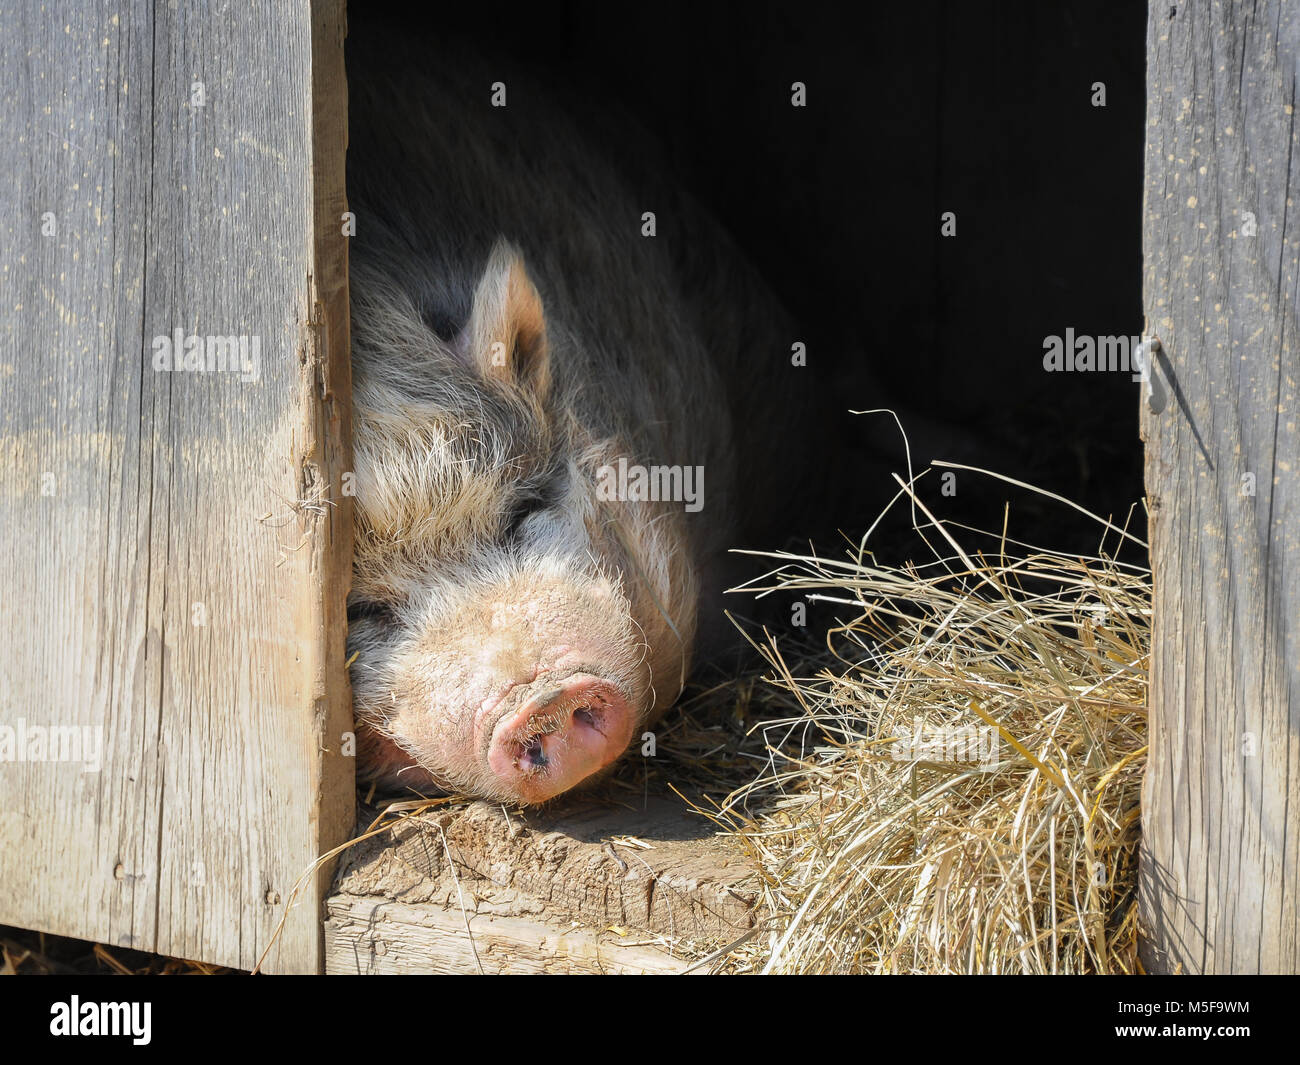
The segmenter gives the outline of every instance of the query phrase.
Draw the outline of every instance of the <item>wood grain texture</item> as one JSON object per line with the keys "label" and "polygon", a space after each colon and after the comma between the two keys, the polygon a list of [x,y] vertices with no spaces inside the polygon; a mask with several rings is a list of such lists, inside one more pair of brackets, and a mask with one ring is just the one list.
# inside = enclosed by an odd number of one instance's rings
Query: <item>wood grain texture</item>
{"label": "wood grain texture", "polygon": [[[501,806],[480,801],[450,812],[420,815],[357,845],[346,856],[327,910],[327,971],[356,973],[409,972],[488,971],[682,971],[688,965],[646,940],[664,936],[667,942],[716,949],[752,931],[760,919],[760,888],[756,870],[735,838],[715,834],[707,820],[692,814],[676,798],[651,798],[643,810],[632,810],[595,796],[576,796],[542,810],[506,812]],[[620,952],[631,942],[651,951]]]}
{"label": "wood grain texture", "polygon": [[1155,371],[1156,408],[1142,410],[1155,584],[1150,766],[1145,784],[1140,899],[1144,962],[1149,969],[1194,972],[1294,972],[1300,969],[1300,589],[1300,360],[1297,356],[1300,213],[1292,199],[1300,160],[1295,127],[1300,8],[1274,0],[1249,5],[1200,1],[1151,6],[1148,35],[1148,115],[1144,223],[1145,293],[1148,332],[1158,334],[1164,349]]}
{"label": "wood grain texture", "polygon": [[[356,816],[355,759],[342,742],[353,728],[352,696],[346,667],[347,599],[351,584],[353,545],[353,500],[342,481],[352,469],[350,314],[347,238],[345,232],[348,117],[344,45],[346,34],[346,0],[311,0],[312,201],[313,223],[311,290],[313,312],[307,358],[303,366],[299,408],[304,430],[298,447],[300,498],[319,488],[326,501],[315,516],[311,539],[310,579],[302,585],[307,610],[299,629],[308,637],[312,722],[320,755],[308,762],[314,777],[308,791],[315,822],[310,831],[322,853],[348,839]],[[334,861],[318,869],[307,901],[309,912],[320,916],[335,873]],[[323,954],[316,954],[312,968],[323,969]]]}
{"label": "wood grain texture", "polygon": [[654,975],[684,973],[692,964],[631,936],[634,945],[624,945],[617,933],[576,927],[560,922],[483,913],[464,915],[461,911],[430,904],[414,904],[337,894],[329,899],[326,926],[327,973],[334,975],[395,975],[468,974],[501,975],[547,974]]}
{"label": "wood grain texture", "polygon": [[[68,3],[42,7],[5,0],[2,7],[0,142],[6,180],[0,191],[0,271],[6,293],[0,313],[0,567],[10,634],[0,651],[0,724],[82,725],[102,731],[103,768],[53,762],[0,762],[0,922],[246,968],[268,947],[296,879],[348,826],[352,765],[337,750],[350,710],[341,654],[351,516],[333,488],[346,461],[346,262],[337,224],[321,225],[342,203],[343,143],[334,124],[316,136],[323,109],[342,106],[341,3],[268,7],[126,4],[117,12]],[[262,363],[256,381],[228,372],[155,372],[152,339],[179,329],[187,334],[259,337]],[[322,966],[319,913],[311,890],[289,915],[266,968],[314,972]],[[48,211],[58,232],[41,232]],[[331,74],[322,59],[339,53]]]}

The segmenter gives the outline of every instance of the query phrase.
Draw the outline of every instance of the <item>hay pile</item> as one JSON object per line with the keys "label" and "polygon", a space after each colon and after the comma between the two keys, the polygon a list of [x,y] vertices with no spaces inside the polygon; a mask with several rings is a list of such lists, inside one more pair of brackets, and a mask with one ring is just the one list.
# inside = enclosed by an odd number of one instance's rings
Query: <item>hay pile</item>
{"label": "hay pile", "polygon": [[766,747],[767,765],[757,779],[734,791],[712,815],[751,846],[761,867],[771,924],[765,942],[734,958],[741,969],[788,973],[1131,973],[1137,970],[1135,893],[1141,779],[1146,755],[1146,692],[1151,586],[1145,565],[1118,561],[1125,552],[1145,558],[1145,543],[1096,516],[1101,542],[1093,557],[1068,557],[981,532],[940,524],[902,480],[894,504],[910,505],[929,560],[899,568],[879,565],[861,543],[842,557],[772,553],[775,569],[747,587],[757,594],[796,593],[811,603],[829,604],[839,619],[816,658],[787,662],[780,639],[766,632],[750,638],[770,665],[770,681],[794,712],[754,727]]}

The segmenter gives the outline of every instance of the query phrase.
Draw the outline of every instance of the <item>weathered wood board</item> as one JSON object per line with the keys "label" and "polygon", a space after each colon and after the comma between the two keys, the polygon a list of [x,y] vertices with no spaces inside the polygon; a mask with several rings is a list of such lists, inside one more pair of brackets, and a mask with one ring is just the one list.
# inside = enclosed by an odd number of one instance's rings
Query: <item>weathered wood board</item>
{"label": "weathered wood board", "polygon": [[1293,973],[1300,970],[1300,402],[1300,210],[1293,199],[1300,171],[1296,124],[1300,7],[1278,0],[1243,5],[1198,0],[1150,6],[1144,243],[1147,332],[1159,335],[1163,350],[1154,369],[1153,402],[1142,411],[1155,583],[1150,759],[1144,794],[1140,905],[1144,964],[1152,971]]}
{"label": "weathered wood board", "polygon": [[[339,475],[349,468],[346,250],[341,228],[346,119],[343,2],[243,5],[29,3],[0,0],[0,280],[0,569],[7,636],[0,644],[0,922],[249,969],[269,946],[294,883],[320,852],[345,838],[354,817],[351,762],[339,748],[351,711],[343,659],[352,520]],[[320,876],[290,914],[266,968],[313,972],[321,967]],[[203,337],[202,370],[163,370],[164,337]],[[42,751],[32,729],[61,728],[60,757]]]}
{"label": "weathered wood board", "polygon": [[334,895],[327,900],[326,945],[328,973],[675,973],[695,971],[692,959],[744,938],[760,921],[760,884],[751,862],[736,839],[715,834],[708,822],[671,797],[651,799],[638,811],[592,797],[576,797],[540,811],[512,811],[482,801],[449,812],[421,814],[355,846],[343,860]]}

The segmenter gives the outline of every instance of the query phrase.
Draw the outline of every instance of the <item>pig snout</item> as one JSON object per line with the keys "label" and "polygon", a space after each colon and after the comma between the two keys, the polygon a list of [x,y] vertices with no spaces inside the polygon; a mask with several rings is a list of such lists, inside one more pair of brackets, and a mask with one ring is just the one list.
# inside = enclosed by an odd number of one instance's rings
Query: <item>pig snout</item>
{"label": "pig snout", "polygon": [[680,660],[654,654],[646,639],[665,645],[651,620],[640,624],[618,574],[585,567],[564,557],[502,555],[493,573],[449,563],[438,573],[421,572],[422,592],[394,611],[358,613],[348,643],[359,656],[351,671],[364,773],[386,787],[441,790],[525,805],[541,803],[594,778],[623,755],[640,729],[653,721],[658,693],[684,671]]}
{"label": "pig snout", "polygon": [[620,689],[608,680],[586,673],[575,673],[562,678],[545,677],[528,687],[513,707],[502,714],[492,726],[487,748],[488,767],[502,786],[525,802],[539,802],[561,793],[616,760],[629,745],[636,717]]}

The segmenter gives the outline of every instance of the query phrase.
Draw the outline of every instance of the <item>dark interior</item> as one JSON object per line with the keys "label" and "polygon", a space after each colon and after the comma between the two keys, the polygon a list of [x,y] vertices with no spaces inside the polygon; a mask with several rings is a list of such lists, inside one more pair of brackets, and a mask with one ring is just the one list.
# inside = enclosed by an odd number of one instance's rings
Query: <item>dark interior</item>
{"label": "dark interior", "polygon": [[[1043,338],[1066,333],[1135,336],[1142,328],[1140,296],[1145,4],[1071,0],[1048,4],[914,2],[894,5],[782,4],[657,3],[631,14],[603,1],[520,6],[354,3],[349,13],[350,39],[464,39],[585,89],[595,109],[613,99],[661,138],[680,181],[720,219],[797,317],[809,347],[808,385],[796,417],[832,427],[832,494],[818,523],[791,515],[791,538],[862,529],[896,489],[888,471],[905,469],[896,431],[883,417],[853,417],[849,408],[895,407],[904,418],[917,464],[935,457],[986,467],[1060,493],[1101,514],[1122,518],[1142,495],[1137,387],[1126,373],[1045,373]],[[933,474],[924,490],[943,517],[1000,529],[1004,502],[1012,498],[1012,528],[1021,538],[1065,551],[1095,551],[1099,529],[1066,509],[973,475],[959,481],[956,498],[942,498]],[[884,528],[877,546],[903,548],[905,528]],[[808,84],[809,107],[788,104],[793,81]],[[957,237],[940,235],[941,214],[956,212]],[[1095,82],[1105,83],[1106,106],[1092,106]]]}

